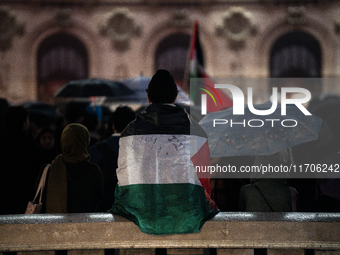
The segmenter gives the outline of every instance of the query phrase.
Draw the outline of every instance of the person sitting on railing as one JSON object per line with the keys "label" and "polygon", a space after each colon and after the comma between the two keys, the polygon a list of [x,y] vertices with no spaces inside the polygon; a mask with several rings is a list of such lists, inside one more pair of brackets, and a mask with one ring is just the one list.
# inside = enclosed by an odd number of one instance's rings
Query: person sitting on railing
{"label": "person sitting on railing", "polygon": [[171,74],[165,70],[158,70],[149,83],[147,93],[150,104],[145,110],[138,114],[136,120],[132,121],[121,134],[117,171],[118,183],[115,193],[115,200],[111,212],[122,216],[133,221],[143,233],[155,234],[193,233],[199,231],[205,221],[211,218],[218,213],[217,206],[210,198],[211,189],[209,179],[199,177],[195,170],[194,165],[198,164],[202,166],[206,164],[210,165],[210,153],[205,132],[190,116],[183,107],[174,104],[178,93],[177,86]]}

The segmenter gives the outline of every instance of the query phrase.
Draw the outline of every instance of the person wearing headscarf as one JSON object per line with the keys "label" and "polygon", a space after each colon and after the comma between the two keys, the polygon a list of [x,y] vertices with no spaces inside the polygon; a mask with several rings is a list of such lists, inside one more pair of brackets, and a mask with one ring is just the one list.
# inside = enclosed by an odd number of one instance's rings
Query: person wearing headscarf
{"label": "person wearing headscarf", "polygon": [[50,167],[47,179],[46,194],[46,213],[77,213],[94,212],[98,210],[98,206],[102,199],[104,186],[102,172],[98,165],[89,162],[89,158],[88,149],[90,142],[89,132],[86,127],[81,124],[75,123],[66,126],[62,133],[60,142],[61,146],[62,154],[58,155],[53,161]]}

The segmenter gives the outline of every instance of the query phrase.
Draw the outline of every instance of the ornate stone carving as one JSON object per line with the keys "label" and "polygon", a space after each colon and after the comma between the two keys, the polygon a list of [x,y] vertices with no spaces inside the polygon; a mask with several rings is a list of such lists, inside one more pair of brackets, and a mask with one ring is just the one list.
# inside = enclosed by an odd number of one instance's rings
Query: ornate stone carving
{"label": "ornate stone carving", "polygon": [[289,7],[287,8],[288,14],[287,21],[289,24],[296,25],[305,23],[305,15],[306,11],[305,7],[301,6],[302,7]]}
{"label": "ornate stone carving", "polygon": [[191,23],[188,17],[188,13],[186,9],[179,9],[181,10],[177,10],[173,11],[172,16],[172,21],[173,25],[182,27],[185,26],[190,26],[191,24]]}
{"label": "ornate stone carving", "polygon": [[131,14],[127,9],[123,8],[118,8],[112,12],[105,25],[100,28],[102,35],[110,37],[112,39],[113,47],[120,51],[128,50],[129,46],[130,40],[133,36],[138,36],[141,34],[141,30],[140,26],[136,25],[134,20]]}
{"label": "ornate stone carving", "polygon": [[4,7],[0,7],[0,51],[4,51],[8,50],[11,46],[13,38],[16,34],[21,35],[23,35],[24,31],[24,27],[22,24],[18,24],[15,17],[11,15],[9,9]]}
{"label": "ornate stone carving", "polygon": [[216,32],[218,36],[225,36],[228,40],[231,47],[235,49],[242,48],[244,45],[246,39],[251,35],[255,33],[255,28],[251,21],[250,13],[241,7],[231,7],[224,15],[222,21],[222,25],[216,25]]}
{"label": "ornate stone carving", "polygon": [[59,26],[70,26],[71,24],[71,10],[69,9],[59,9],[59,8],[54,11],[54,16],[56,21]]}

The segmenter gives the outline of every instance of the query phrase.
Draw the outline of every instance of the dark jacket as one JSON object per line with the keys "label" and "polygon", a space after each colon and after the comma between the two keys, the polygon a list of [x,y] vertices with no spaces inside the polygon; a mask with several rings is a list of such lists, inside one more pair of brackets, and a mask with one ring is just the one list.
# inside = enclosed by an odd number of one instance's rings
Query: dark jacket
{"label": "dark jacket", "polygon": [[13,131],[9,130],[2,135],[0,139],[0,200],[2,204],[0,207],[0,214],[21,214],[25,212],[28,202],[34,198],[35,192],[34,186],[42,164],[45,162],[43,151],[37,144],[29,132],[21,131]]}
{"label": "dark jacket", "polygon": [[[102,200],[103,194],[104,189],[102,172],[97,165],[89,162],[84,161],[77,163],[65,163],[67,172],[67,187],[68,191],[67,204],[67,213],[76,213],[99,212],[99,205]],[[46,213],[46,192],[48,185],[46,182],[43,197],[43,205],[41,213]],[[40,177],[38,178],[36,187],[37,187],[40,179]],[[49,176],[47,173],[47,181]]]}
{"label": "dark jacket", "polygon": [[103,172],[104,184],[104,193],[103,197],[102,202],[99,207],[99,211],[106,212],[111,208],[114,202],[114,194],[117,183],[117,177],[116,170],[118,166],[117,163],[118,158],[119,140],[120,136],[114,135],[104,142],[100,142],[94,145],[89,148],[90,162],[97,164]]}

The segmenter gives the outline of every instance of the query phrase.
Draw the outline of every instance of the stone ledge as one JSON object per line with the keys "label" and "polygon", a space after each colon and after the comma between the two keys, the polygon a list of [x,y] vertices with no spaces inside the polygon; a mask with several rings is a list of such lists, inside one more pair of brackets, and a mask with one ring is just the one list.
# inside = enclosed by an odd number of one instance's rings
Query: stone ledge
{"label": "stone ledge", "polygon": [[213,219],[205,223],[200,232],[192,234],[168,235],[150,235],[142,233],[136,225],[122,217],[107,213],[97,214],[55,214],[33,215],[8,215],[0,216],[0,251],[22,251],[67,249],[71,250],[84,249],[114,249],[165,248],[243,248],[302,249],[331,249],[340,250],[340,213],[232,213],[222,212]]}
{"label": "stone ledge", "polygon": [[[4,215],[0,215],[0,225],[13,224],[37,224],[60,223],[86,223],[93,222],[91,223],[100,222],[130,222],[130,221],[118,215],[113,215],[110,213],[81,213],[79,214],[36,214],[30,215],[24,214]],[[340,213],[301,213],[297,212],[281,213],[262,213],[240,212],[221,212],[208,222],[222,221],[226,221],[230,222],[235,221],[245,221],[249,222],[253,221],[282,222],[340,222]]]}

